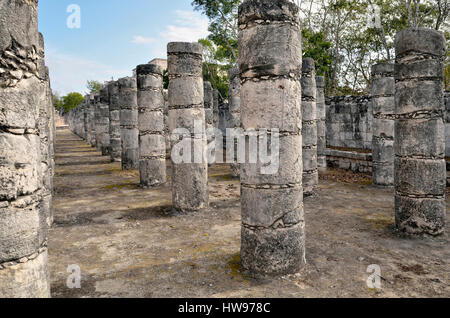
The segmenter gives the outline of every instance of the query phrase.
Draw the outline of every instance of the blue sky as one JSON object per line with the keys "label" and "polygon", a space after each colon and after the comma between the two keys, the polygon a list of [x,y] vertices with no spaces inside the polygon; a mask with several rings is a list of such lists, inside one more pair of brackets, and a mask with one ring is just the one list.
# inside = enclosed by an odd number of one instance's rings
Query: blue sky
{"label": "blue sky", "polygon": [[[147,63],[154,58],[166,58],[166,46],[169,41],[196,41],[200,38],[207,36],[208,21],[206,17],[195,11],[191,5],[192,0],[39,0],[39,30],[44,34],[46,49],[46,62],[49,67],[52,84],[52,89],[62,95],[75,91],[82,93],[86,92],[86,80],[93,80],[105,81],[131,75],[132,70],[139,64]],[[67,21],[71,13],[66,10],[70,4],[77,4],[81,10],[81,28],[67,28]]]}

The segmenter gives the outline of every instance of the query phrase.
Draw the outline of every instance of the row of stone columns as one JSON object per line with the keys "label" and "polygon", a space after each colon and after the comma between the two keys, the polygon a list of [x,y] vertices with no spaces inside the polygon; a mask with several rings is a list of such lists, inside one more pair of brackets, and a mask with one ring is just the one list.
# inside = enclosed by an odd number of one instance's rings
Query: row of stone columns
{"label": "row of stone columns", "polygon": [[163,73],[163,69],[156,65],[146,64],[137,66],[137,90],[139,141],[139,159],[140,181],[141,187],[146,188],[160,185],[166,183],[166,147],[164,117]]}
{"label": "row of stone columns", "polygon": [[43,61],[43,40],[38,31],[38,1],[13,0],[0,2],[0,85],[0,270],[0,295],[7,298],[20,297],[50,297],[49,275],[47,261],[47,229],[52,220],[51,209],[51,200],[52,148],[50,144],[54,138],[54,130],[49,89],[48,73]]}

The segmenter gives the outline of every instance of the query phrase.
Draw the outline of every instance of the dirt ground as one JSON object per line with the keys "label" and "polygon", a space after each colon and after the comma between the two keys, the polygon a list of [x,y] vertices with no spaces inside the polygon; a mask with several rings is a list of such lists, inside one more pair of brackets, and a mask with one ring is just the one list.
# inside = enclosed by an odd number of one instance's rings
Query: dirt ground
{"label": "dirt ground", "polygon": [[[437,238],[407,238],[394,231],[393,190],[376,188],[370,185],[370,176],[351,173],[333,169],[322,175],[318,196],[305,199],[307,266],[301,273],[272,280],[255,280],[241,273],[239,264],[240,234],[240,197],[239,181],[231,179],[227,165],[213,166],[210,170],[210,208],[200,213],[186,216],[170,216],[171,196],[170,185],[150,190],[140,190],[138,171],[122,172],[119,163],[112,163],[68,130],[60,127],[57,132],[55,190],[55,224],[49,235],[49,263],[53,297],[291,297],[450,297],[449,265],[450,253],[448,234]],[[66,282],[68,277],[67,266],[77,264],[82,270],[81,289],[68,289]],[[370,289],[366,283],[368,276],[367,269],[372,263],[381,266],[381,289]]]}

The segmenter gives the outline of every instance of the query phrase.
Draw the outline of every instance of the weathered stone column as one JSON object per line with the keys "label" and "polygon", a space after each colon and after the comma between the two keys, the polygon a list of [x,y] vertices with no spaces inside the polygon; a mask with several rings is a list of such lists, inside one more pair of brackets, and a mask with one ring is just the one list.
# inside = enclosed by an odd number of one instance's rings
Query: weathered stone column
{"label": "weathered stone column", "polygon": [[394,186],[394,134],[395,112],[395,89],[394,64],[388,63],[383,63],[372,66],[372,85],[371,89],[373,118],[372,129],[373,133],[372,146],[373,163],[372,170],[373,181],[374,185],[383,186]]}
{"label": "weathered stone column", "polygon": [[42,192],[42,201],[41,206],[42,212],[46,217],[46,221],[49,228],[53,223],[53,208],[52,187],[53,183],[52,181],[50,143],[51,135],[51,128],[50,124],[51,114],[49,96],[49,76],[48,69],[45,65],[44,42],[43,34],[39,33],[40,44],[38,53],[41,56],[39,68],[40,84],[39,109],[39,117],[38,124],[40,141],[41,163],[41,168],[43,180]]}
{"label": "weathered stone column", "polygon": [[317,150],[318,154],[317,159],[317,165],[320,170],[326,170],[327,166],[326,156],[325,152],[326,146],[326,113],[325,90],[325,80],[323,76],[316,76],[316,82],[317,92],[316,96],[317,118]]}
{"label": "weathered stone column", "polygon": [[[175,212],[186,213],[203,209],[208,207],[209,196],[208,187],[208,168],[206,158],[206,145],[204,99],[202,71],[202,46],[197,43],[174,42],[168,44],[168,69],[170,81],[169,86],[169,129],[172,136],[172,164],[173,168],[172,179],[172,185],[173,207]],[[193,146],[190,158],[182,163],[177,163],[174,157],[175,147],[182,145],[181,139],[187,140]],[[175,129],[183,129],[187,132],[181,134],[173,134]],[[200,131],[194,131],[195,122],[200,123]]]}
{"label": "weathered stone column", "polygon": [[165,129],[164,131],[165,135],[166,151],[166,158],[170,158],[171,146],[170,136],[169,129],[168,107],[168,90],[164,88],[163,92],[164,100],[164,121]]}
{"label": "weathered stone column", "polygon": [[399,230],[414,234],[426,234],[435,235],[442,234],[445,228],[446,208],[445,196],[446,186],[445,142],[444,131],[443,72],[443,63],[446,50],[446,42],[442,33],[431,29],[405,29],[398,33],[395,40],[396,55],[395,76],[396,83],[395,88],[396,113],[395,128],[395,206],[396,225]]}
{"label": "weathered stone column", "polygon": [[137,89],[136,78],[126,77],[118,80],[119,89],[119,102],[121,109],[120,114],[120,118],[122,153],[122,170],[139,169],[139,144],[138,140],[139,136],[138,123]]}
{"label": "weathered stone column", "polygon": [[96,111],[95,100],[95,96],[94,94],[90,94],[88,98],[89,99],[88,103],[89,107],[89,113],[88,111],[89,117],[89,126],[91,130],[91,138],[90,143],[92,147],[96,147],[97,143],[96,137],[97,139],[96,122],[96,117],[95,119]]}
{"label": "weathered stone column", "polygon": [[11,0],[0,2],[0,128],[0,276],[0,297],[8,298],[31,297],[50,297],[49,275],[47,264],[47,250],[46,246],[47,232],[46,215],[44,209],[41,209],[42,197],[42,177],[39,126],[39,117],[42,93],[42,85],[40,73],[42,69],[41,57],[36,50],[40,48],[38,29],[38,1]]}
{"label": "weathered stone column", "polygon": [[[279,170],[273,174],[262,174],[263,163],[254,164],[246,163],[241,165],[241,202],[242,216],[241,261],[244,269],[257,276],[280,275],[298,272],[305,263],[305,254],[302,174],[302,142],[301,127],[302,123],[301,106],[301,73],[302,63],[301,30],[298,6],[287,0],[248,0],[239,6],[239,63],[241,75],[241,122],[243,129],[279,129],[279,152],[274,149],[279,155]],[[249,137],[245,148],[249,148]]]}
{"label": "weathered stone column", "polygon": [[97,132],[97,136],[98,140],[97,141],[99,150],[101,150],[103,156],[109,155],[110,140],[109,129],[109,123],[110,125],[109,118],[109,94],[107,86],[103,86],[100,91],[98,98],[99,102],[97,104],[98,111]]}
{"label": "weathered stone column", "polygon": [[219,92],[217,89],[213,89],[213,123],[214,127],[219,128]]}
{"label": "weathered stone column", "polygon": [[108,83],[109,103],[109,126],[110,146],[109,151],[111,162],[121,162],[121,144],[120,113],[119,90],[118,81],[113,81]]}
{"label": "weathered stone column", "polygon": [[204,85],[204,105],[205,113],[206,125],[206,129],[214,127],[214,110],[213,89],[211,83],[205,80]]}
{"label": "weathered stone column", "polygon": [[139,155],[140,183],[141,187],[146,188],[160,185],[166,183],[166,154],[165,141],[163,81],[163,70],[159,65],[145,64],[143,65],[138,65],[136,70],[137,78],[137,99],[139,115],[138,116],[139,140]]}
{"label": "weathered stone column", "polygon": [[313,59],[309,58],[305,58],[303,61],[302,70],[302,104],[302,127],[303,149],[303,188],[305,196],[311,196],[316,192],[318,184],[318,173],[317,158],[318,150],[317,146],[318,142],[317,117],[316,96],[317,89],[316,85],[315,68],[315,63]]}
{"label": "weathered stone column", "polygon": [[[234,68],[229,70],[229,98],[228,96],[229,104],[229,119],[228,128],[241,128],[241,105],[240,96],[241,86],[239,68]],[[237,148],[238,136],[235,140],[235,163],[231,164],[231,177],[240,177],[240,167],[237,161]]]}

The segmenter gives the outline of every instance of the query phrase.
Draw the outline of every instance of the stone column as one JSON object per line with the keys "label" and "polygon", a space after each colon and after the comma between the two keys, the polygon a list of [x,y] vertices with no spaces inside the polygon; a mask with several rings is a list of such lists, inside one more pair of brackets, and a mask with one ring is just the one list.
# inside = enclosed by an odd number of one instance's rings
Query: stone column
{"label": "stone column", "polygon": [[111,162],[121,162],[121,146],[120,113],[119,92],[118,81],[113,81],[108,83],[109,103],[109,128],[110,146],[109,151]]}
{"label": "stone column", "polygon": [[318,167],[317,163],[318,147],[317,113],[316,100],[316,90],[317,92],[315,73],[315,63],[313,59],[309,58],[305,58],[303,61],[302,70],[302,104],[302,127],[303,149],[303,188],[305,196],[311,196],[316,192],[318,184]]}
{"label": "stone column", "polygon": [[[246,131],[251,127],[258,131],[262,129],[279,129],[279,151],[272,149],[279,154],[279,168],[276,173],[263,174],[262,167],[267,165],[260,162],[256,164],[241,164],[241,202],[242,216],[241,259],[243,268],[256,276],[284,275],[297,272],[305,265],[305,252],[302,174],[302,141],[301,128],[302,124],[301,103],[301,75],[302,63],[301,30],[298,6],[287,0],[248,0],[239,6],[239,64],[241,75],[241,126]],[[249,149],[249,139],[247,135],[246,148]]]}
{"label": "stone column", "polygon": [[170,158],[171,146],[170,136],[169,129],[168,109],[168,90],[164,88],[163,92],[164,100],[164,122],[165,128],[164,133],[165,133],[166,153],[166,158]]}
{"label": "stone column", "polygon": [[205,80],[204,85],[204,107],[205,111],[206,127],[207,129],[210,128],[214,127],[214,106],[213,89],[211,83]]}
{"label": "stone column", "polygon": [[39,33],[40,45],[38,54],[41,56],[39,67],[40,77],[39,116],[38,124],[40,141],[41,163],[42,179],[43,183],[42,190],[42,201],[41,206],[42,212],[46,217],[46,221],[49,228],[53,223],[52,177],[51,166],[50,140],[51,128],[50,124],[51,114],[49,98],[49,78],[48,69],[45,65],[44,44],[43,34]]}
{"label": "stone column", "polygon": [[373,158],[372,173],[374,185],[383,186],[394,186],[394,135],[395,113],[395,89],[394,64],[388,63],[383,63],[372,66],[372,85],[371,89],[373,118],[372,127],[373,134],[372,141],[372,152]]}
{"label": "stone column", "polygon": [[318,167],[320,171],[326,170],[327,166],[326,156],[325,152],[326,146],[326,113],[325,90],[325,80],[323,76],[316,76],[316,82],[317,92],[316,96],[317,118],[317,149],[318,153],[317,162]]}
{"label": "stone column", "polygon": [[[187,213],[200,210],[208,207],[209,196],[208,187],[208,168],[206,158],[206,145],[204,99],[202,71],[202,46],[197,43],[174,42],[168,44],[168,69],[170,81],[169,86],[169,128],[172,138],[172,192],[174,213]],[[186,139],[194,147],[189,159],[177,164],[173,154],[179,146],[186,143]],[[174,135],[174,129],[184,129],[186,133]],[[194,132],[194,125],[197,121],[202,126]],[[185,139],[184,143],[179,139]]]}
{"label": "stone column", "polygon": [[41,76],[43,56],[39,56],[38,12],[37,1],[12,0],[0,2],[0,59],[1,63],[0,74],[0,221],[0,296],[6,298],[27,298],[50,297],[50,292],[46,242],[47,238],[46,212],[41,208],[42,198],[42,184],[43,176],[41,166],[42,159],[39,132],[40,124],[39,117],[42,88]]}
{"label": "stone column", "polygon": [[136,70],[137,76],[137,101],[138,105],[139,151],[140,186],[146,188],[160,185],[166,183],[166,154],[165,141],[163,81],[163,70],[160,66],[148,64],[138,65]]}
{"label": "stone column", "polygon": [[107,86],[103,86],[100,91],[98,108],[99,110],[99,120],[98,124],[99,134],[99,146],[103,156],[109,155],[110,141],[109,127],[110,123],[109,117],[110,113],[109,108],[109,94]]}
{"label": "stone column", "polygon": [[119,91],[119,102],[121,109],[120,114],[120,118],[122,153],[122,170],[139,169],[139,145],[138,138],[139,134],[138,125],[137,87],[136,78],[126,77],[118,80]]}
{"label": "stone column", "polygon": [[[241,128],[241,105],[240,96],[241,86],[239,68],[234,68],[229,70],[229,98],[228,96],[229,104],[229,119],[228,128]],[[231,177],[240,177],[240,168],[237,162],[237,148],[238,136],[235,140],[235,159],[234,157],[235,163],[231,164]]]}
{"label": "stone column", "polygon": [[396,54],[395,77],[396,82],[395,89],[396,112],[395,129],[395,208],[396,226],[400,230],[408,233],[438,235],[443,233],[445,228],[446,208],[445,196],[446,186],[445,144],[444,129],[443,74],[443,65],[446,49],[446,42],[442,33],[431,29],[404,29],[397,34],[395,41]]}
{"label": "stone column", "polygon": [[95,95],[90,93],[89,98],[89,120],[90,124],[89,126],[91,130],[91,138],[90,143],[92,147],[96,147],[97,142],[96,137],[97,133],[96,132],[96,123],[95,116],[96,112],[95,99]]}
{"label": "stone column", "polygon": [[219,128],[219,92],[217,89],[213,89],[213,123],[214,127]]}

